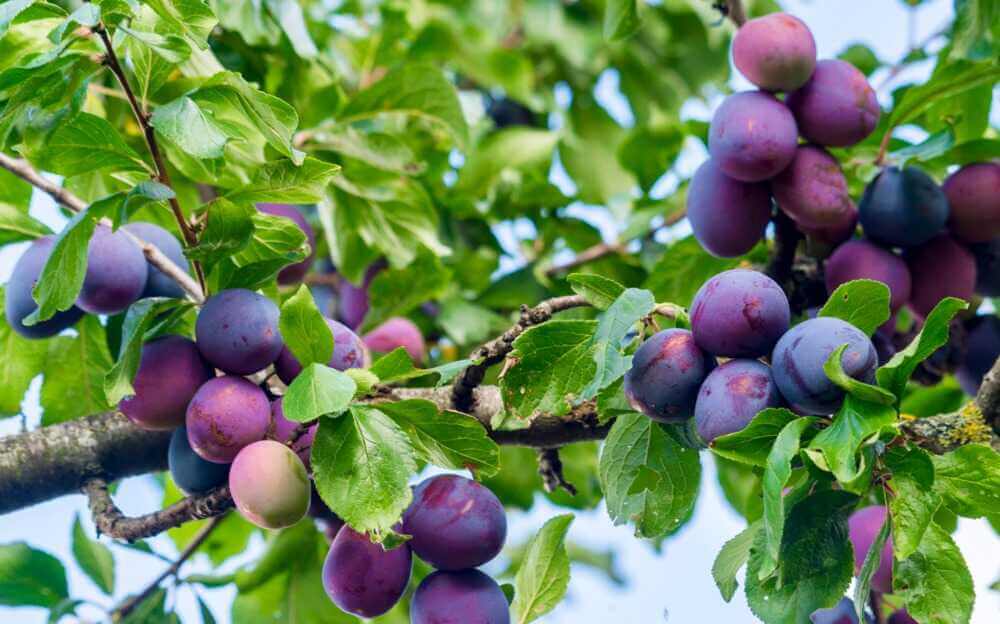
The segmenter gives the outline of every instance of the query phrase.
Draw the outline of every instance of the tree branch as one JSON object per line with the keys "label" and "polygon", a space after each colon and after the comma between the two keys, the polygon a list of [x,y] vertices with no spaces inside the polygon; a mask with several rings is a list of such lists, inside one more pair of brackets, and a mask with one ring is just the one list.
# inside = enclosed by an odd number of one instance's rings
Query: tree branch
{"label": "tree branch", "polygon": [[563,472],[563,465],[560,458],[558,448],[538,449],[538,471],[542,479],[545,490],[550,493],[559,488],[563,489],[573,497],[578,493],[575,487],[565,479]]}

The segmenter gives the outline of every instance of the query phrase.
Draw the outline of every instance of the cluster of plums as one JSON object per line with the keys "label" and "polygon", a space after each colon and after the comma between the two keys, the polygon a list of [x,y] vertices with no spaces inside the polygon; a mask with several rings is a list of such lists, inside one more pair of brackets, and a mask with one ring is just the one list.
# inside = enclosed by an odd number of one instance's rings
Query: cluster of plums
{"label": "cluster of plums", "polygon": [[[826,376],[823,366],[833,351],[846,343],[841,362],[846,375],[871,383],[878,363],[877,349],[865,333],[841,319],[826,317],[808,319],[789,329],[791,316],[788,300],[779,285],[761,272],[735,268],[712,277],[698,290],[691,307],[691,331],[674,327],[654,334],[639,346],[624,381],[625,394],[633,408],[660,422],[684,423],[693,417],[699,436],[708,444],[720,436],[742,430],[758,412],[766,408],[787,405],[802,414],[827,415],[834,413],[843,401],[844,392]],[[716,357],[729,358],[719,365]],[[760,359],[769,356],[770,365]]]}
{"label": "cluster of plums", "polygon": [[411,624],[508,624],[509,610],[505,595],[493,579],[476,569],[496,557],[504,545],[507,531],[506,516],[501,502],[489,489],[474,481],[457,475],[439,475],[426,480],[414,487],[412,503],[404,514],[400,530],[411,539],[390,551],[347,526],[342,527],[333,540],[323,568],[323,584],[332,602],[345,611],[364,618],[376,617],[390,610],[401,598],[410,581],[413,553],[437,570],[422,580],[414,593],[410,607]]}

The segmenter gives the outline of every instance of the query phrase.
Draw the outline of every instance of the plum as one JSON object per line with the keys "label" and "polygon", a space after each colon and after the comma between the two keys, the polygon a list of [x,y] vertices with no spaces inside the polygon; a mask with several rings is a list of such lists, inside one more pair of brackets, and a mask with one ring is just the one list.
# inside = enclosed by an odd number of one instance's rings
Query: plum
{"label": "plum", "polygon": [[834,247],[850,239],[854,234],[857,226],[858,218],[858,212],[856,207],[852,203],[850,211],[844,217],[843,223],[815,228],[809,228],[797,223],[798,229],[812,241],[828,248]]}
{"label": "plum", "polygon": [[403,347],[415,362],[421,362],[425,355],[425,345],[422,333],[418,327],[409,319],[400,317],[393,317],[363,336],[363,340],[366,346],[373,351],[380,353],[388,353],[399,347]]}
{"label": "plum", "polygon": [[367,536],[345,525],[336,534],[324,563],[322,574],[323,585],[329,597],[340,609],[363,618],[372,618],[386,613],[400,600],[409,582],[412,566],[411,548],[406,543],[392,550],[386,550],[379,544],[371,542]]}
{"label": "plum", "polygon": [[[859,509],[852,513],[848,519],[849,537],[853,547],[856,573],[860,571],[866,557],[883,525],[888,519],[887,509],[879,504]],[[871,586],[872,590],[881,593],[892,593],[893,548],[891,535],[886,541],[881,553],[878,566],[872,577]]]}
{"label": "plum", "polygon": [[859,219],[867,238],[888,246],[913,247],[924,243],[942,231],[949,214],[948,201],[940,187],[922,170],[912,167],[903,168],[887,167],[880,172],[866,188],[859,206]]}
{"label": "plum", "polygon": [[220,370],[237,375],[248,375],[261,370],[274,362],[282,351],[283,344],[278,325],[280,313],[276,304],[266,297],[246,289],[229,289],[212,296],[206,301],[198,315],[195,328],[198,347],[205,359]]}
{"label": "plum", "polygon": [[492,119],[496,128],[500,129],[512,126],[525,126],[541,128],[545,128],[544,117],[540,116],[530,109],[515,100],[505,97],[498,98],[488,97],[486,104],[486,115]]}
{"label": "plum", "polygon": [[766,184],[741,182],[722,173],[713,160],[709,159],[698,168],[689,185],[687,196],[687,216],[695,237],[708,252],[718,257],[736,257],[747,253],[763,238],[771,213],[771,198]]}
{"label": "plum", "polygon": [[966,351],[962,362],[954,374],[965,392],[972,396],[976,395],[983,378],[1000,356],[1000,319],[993,315],[982,315],[974,318],[967,325]]}
{"label": "plum", "polygon": [[888,620],[888,624],[919,624],[916,620],[910,616],[908,612],[903,608],[892,613]]}
{"label": "plum", "polygon": [[412,536],[409,544],[417,555],[437,569],[454,570],[476,567],[493,559],[503,547],[507,532],[507,521],[502,503],[488,488],[473,480],[457,475],[445,474],[429,478],[414,488],[413,501],[403,516],[403,532]]}
{"label": "plum", "polygon": [[911,291],[911,276],[906,263],[899,257],[888,250],[865,240],[851,240],[839,246],[825,262],[825,278],[827,291],[829,295],[839,286],[849,281],[860,279],[876,280],[886,285],[890,291],[890,309],[894,312],[898,310],[909,300]]}
{"label": "plum", "polygon": [[969,245],[969,249],[973,254],[976,264],[976,281],[975,292],[981,295],[989,297],[1000,297],[1000,237],[989,242]]}
{"label": "plum", "polygon": [[659,422],[682,422],[693,416],[699,387],[715,365],[715,359],[697,346],[692,332],[682,329],[672,328],[656,333],[645,341],[635,352],[631,367],[624,376],[624,393],[632,408]]}
{"label": "plum", "polygon": [[[283,399],[280,397],[271,402],[272,432],[274,439],[287,444],[300,424],[289,420],[284,416],[282,404]],[[308,470],[311,466],[310,458],[312,445],[318,428],[318,423],[309,426],[292,446]]]}
{"label": "plum", "polygon": [[809,145],[798,146],[791,164],[771,180],[771,189],[780,208],[798,224],[809,229],[831,228],[842,230],[853,220],[856,210],[850,198],[845,177],[836,159],[821,147]]}
{"label": "plum", "polygon": [[875,347],[867,336],[854,326],[840,319],[829,317],[820,317],[804,321],[792,328],[779,339],[772,356],[772,374],[780,392],[787,403],[800,413],[818,415],[826,415],[834,413],[842,402],[845,392],[831,382],[822,367],[833,352],[844,343],[848,345],[841,358],[842,367],[848,376],[866,382],[873,382],[878,359]]}
{"label": "plum", "polygon": [[732,50],[735,67],[751,82],[766,91],[789,91],[797,89],[805,84],[812,74],[817,62],[816,44],[811,32],[804,22],[786,13],[772,13],[749,21],[742,25],[733,38]]}
{"label": "plum", "polygon": [[948,227],[953,235],[965,242],[987,242],[1000,236],[1000,162],[983,162],[966,165],[948,177],[942,186],[950,208]]}
{"label": "plum", "polygon": [[977,279],[975,258],[969,250],[946,234],[941,234],[928,242],[907,252],[905,258],[912,277],[912,286],[908,308],[920,319],[925,318],[939,301],[946,297],[955,297],[968,301],[972,300]]}
{"label": "plum", "polygon": [[236,507],[242,516],[255,525],[267,529],[278,529],[292,526],[306,516],[312,495],[310,481],[303,463],[295,453],[285,444],[272,440],[261,440],[247,445],[239,451],[232,463],[229,476],[229,488]]}
{"label": "plum", "polygon": [[[158,248],[166,257],[183,270],[187,271],[189,267],[188,261],[184,255],[182,245],[169,231],[155,224],[146,222],[132,222],[122,228],[144,241]],[[141,297],[158,297],[183,298],[185,294],[183,289],[171,278],[147,261],[147,281]]]}
{"label": "plum", "polygon": [[121,400],[118,408],[130,419],[142,428],[154,430],[171,430],[183,424],[189,402],[201,386],[214,376],[214,372],[203,359],[194,342],[184,336],[168,335],[148,342],[142,347],[140,363],[133,382],[134,394]]}
{"label": "plum", "polygon": [[510,624],[509,607],[504,593],[494,580],[477,569],[457,571],[437,571],[426,577],[420,584],[414,594],[411,604],[410,624]]}
{"label": "plum", "polygon": [[32,291],[55,244],[54,236],[44,236],[32,242],[15,264],[5,289],[4,299],[6,320],[13,330],[25,338],[38,339],[50,337],[75,324],[86,313],[74,305],[67,310],[58,312],[50,319],[28,326],[23,324],[24,319],[37,309],[37,304],[32,295]]}
{"label": "plum", "polygon": [[140,246],[123,231],[112,232],[111,227],[98,223],[88,245],[86,274],[75,305],[92,314],[116,314],[125,310],[143,294],[148,278],[147,262]]}
{"label": "plum", "polygon": [[744,269],[733,269],[716,275],[704,283],[694,297],[691,309],[691,322],[693,335],[699,347],[715,356],[734,357],[758,357],[768,353],[782,334],[788,329],[791,315],[788,299],[780,286],[769,277],[761,272]]}
{"label": "plum", "polygon": [[302,281],[314,262],[316,242],[314,230],[299,208],[285,204],[263,203],[256,205],[260,212],[289,219],[295,223],[305,234],[310,248],[310,253],[305,259],[297,263],[284,267],[278,274],[278,283],[283,285],[294,284]]}
{"label": "plum", "polygon": [[[332,332],[334,341],[333,354],[327,366],[342,371],[351,368],[363,368],[369,365],[370,357],[366,347],[361,339],[345,325],[331,319],[325,319]],[[302,372],[302,366],[295,356],[287,347],[283,347],[275,364],[276,373],[285,384],[290,384]]]}
{"label": "plum", "polygon": [[810,622],[813,624],[858,624],[859,620],[855,612],[855,604],[850,598],[844,597],[833,607],[825,609],[819,609],[813,612],[810,616]]}
{"label": "plum", "polygon": [[186,426],[180,426],[172,432],[168,453],[168,464],[172,479],[181,491],[189,495],[204,493],[227,482],[230,468],[230,464],[222,464],[208,461],[200,457],[190,446]]}
{"label": "plum", "polygon": [[717,437],[744,429],[758,412],[766,408],[780,406],[781,397],[775,384],[769,366],[757,360],[747,359],[734,359],[724,363],[710,373],[702,384],[697,399],[694,416],[698,434],[706,443],[711,444]]}
{"label": "plum", "polygon": [[710,124],[708,143],[710,154],[720,170],[730,177],[747,182],[758,182],[772,177],[787,167],[795,156],[798,134],[794,118],[784,103],[767,93],[755,91],[738,93],[728,96],[717,109]]}
{"label": "plum", "polygon": [[837,59],[826,59],[818,62],[809,80],[799,89],[790,93],[786,99],[786,104],[793,114],[799,131],[808,141],[825,146],[845,147],[856,144],[870,135],[877,125],[880,115],[880,107],[875,93],[863,73],[848,62]]}
{"label": "plum", "polygon": [[876,350],[878,361],[878,365],[881,366],[885,364],[896,354],[897,350],[892,338],[892,333],[879,329],[873,335],[871,339]]}
{"label": "plum", "polygon": [[368,289],[378,272],[385,268],[383,263],[377,262],[367,269],[361,285],[357,286],[345,280],[339,285],[339,308],[341,321],[351,329],[356,329],[360,327],[369,309]]}
{"label": "plum", "polygon": [[210,380],[201,386],[189,403],[186,415],[189,442],[192,448],[204,459],[219,463],[231,463],[242,448],[265,437],[270,423],[270,406],[264,391],[244,378],[232,376],[222,376]]}

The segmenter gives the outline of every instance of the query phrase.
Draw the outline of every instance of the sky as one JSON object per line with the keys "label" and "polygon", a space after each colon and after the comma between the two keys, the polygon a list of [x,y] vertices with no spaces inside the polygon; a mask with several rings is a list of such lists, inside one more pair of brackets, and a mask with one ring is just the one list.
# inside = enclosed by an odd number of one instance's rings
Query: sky
{"label": "sky", "polygon": [[[754,624],[740,589],[729,604],[722,601],[710,574],[711,565],[721,545],[744,528],[745,523],[723,500],[709,456],[704,453],[701,494],[691,521],[659,551],[632,537],[629,526],[613,527],[604,509],[578,513],[568,539],[598,550],[613,550],[617,558],[617,570],[626,580],[625,586],[615,586],[601,573],[574,565],[567,598],[541,622],[549,624],[595,624],[613,621],[623,624],[665,622],[684,624],[701,623]],[[815,33],[820,57],[833,56],[853,42],[864,42],[882,59],[897,60],[906,53],[910,29],[918,41],[951,21],[950,0],[930,0],[915,10],[910,20],[902,0],[790,0],[781,3],[785,10],[803,19]],[[94,535],[82,495],[68,496],[0,517],[0,543],[24,541],[58,556],[67,566],[71,595],[106,607],[143,588],[166,564],[120,547],[113,547],[119,581],[114,599],[107,599],[76,565],[70,552],[70,532],[74,516],[79,513],[90,536]],[[1000,595],[987,587],[1000,576],[998,537],[985,522],[962,519],[954,536],[976,580],[977,598],[972,624],[994,624],[1000,609]],[[115,498],[126,513],[139,514],[158,508],[161,495],[149,476],[125,480]],[[519,543],[531,536],[546,519],[565,511],[540,498],[530,513],[510,512],[510,543]],[[598,99],[623,125],[631,122],[631,115],[616,89],[617,77],[611,71],[599,82]],[[229,588],[202,592],[219,622],[230,622],[228,610],[236,590]],[[572,212],[598,226],[608,240],[614,240],[618,225],[599,211],[577,205]],[[0,622],[39,624],[46,622],[44,610],[0,608]],[[35,195],[31,213],[57,230],[64,222],[47,198]],[[181,590],[173,597],[186,624],[200,621],[191,591]],[[25,245],[15,245],[0,249],[0,282],[5,282]],[[706,156],[701,146],[690,146],[679,163],[680,174],[688,176]],[[498,234],[508,250],[517,250],[517,237],[531,237],[523,223],[499,229]],[[25,400],[25,412],[32,427],[39,419],[37,379]],[[260,552],[262,543],[256,539],[245,554],[227,564],[226,571],[253,560]],[[923,65],[901,74],[892,85],[926,76],[930,67]],[[150,540],[154,548],[168,556],[177,552],[168,538],[161,536]],[[205,556],[197,557],[184,568],[185,574],[210,571]],[[684,115],[707,120],[711,109],[694,104],[685,108]],[[0,435],[17,432],[21,424],[14,418],[0,421]],[[101,610],[85,606],[80,612],[86,622],[100,621]],[[656,191],[667,195],[676,181],[666,176]],[[558,184],[571,184],[557,167],[552,176]],[[732,86],[742,89],[750,86],[737,73]],[[673,237],[687,233],[683,225],[665,235]],[[519,261],[510,258],[503,268],[510,271]],[[889,91],[883,88],[879,95],[885,105]],[[494,562],[485,571],[497,571],[502,563]]]}

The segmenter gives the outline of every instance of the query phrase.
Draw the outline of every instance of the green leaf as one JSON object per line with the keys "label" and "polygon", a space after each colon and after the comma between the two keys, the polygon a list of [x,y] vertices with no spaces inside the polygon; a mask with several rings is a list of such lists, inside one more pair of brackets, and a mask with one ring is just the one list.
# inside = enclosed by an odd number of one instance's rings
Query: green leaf
{"label": "green leaf", "polygon": [[107,345],[105,332],[97,317],[88,314],[75,325],[76,337],[58,336],[48,341],[49,350],[47,355],[40,398],[43,411],[42,424],[48,426],[112,408],[103,391],[105,378],[113,363]]}
{"label": "green leaf", "polygon": [[72,536],[72,552],[77,562],[90,579],[106,594],[110,595],[114,592],[115,580],[115,563],[110,549],[99,541],[90,539],[86,534],[77,514],[74,520]]}
{"label": "green leaf", "polygon": [[990,446],[982,444],[969,444],[960,447],[946,454],[932,457],[934,468],[934,489],[944,500],[946,505],[962,516],[978,518],[982,516],[1000,514],[1000,455]]}
{"label": "green leaf", "polygon": [[490,134],[480,141],[472,151],[460,171],[455,191],[479,198],[486,195],[498,180],[505,170],[529,171],[538,170],[546,171],[551,162],[553,152],[559,138],[558,133],[550,131],[524,127],[509,127]]}
{"label": "green leaf", "polygon": [[668,301],[683,306],[689,306],[701,285],[711,277],[721,272],[738,266],[741,258],[717,258],[707,253],[692,235],[674,243],[666,250],[651,270],[642,287],[652,291],[657,301]]}
{"label": "green leaf", "polygon": [[162,22],[171,33],[191,39],[202,49],[207,49],[207,38],[217,23],[214,13],[203,0],[146,0],[146,4],[153,8],[156,13],[161,17]]}
{"label": "green leaf", "polygon": [[838,318],[853,325],[870,336],[890,318],[889,300],[890,296],[888,286],[875,280],[861,279],[847,282],[837,287],[817,316]]}
{"label": "green leaf", "polygon": [[941,503],[941,499],[934,489],[935,476],[933,463],[926,451],[915,447],[903,448],[896,447],[889,450],[884,457],[886,465],[893,475],[889,483],[894,495],[889,499],[890,516],[892,523],[893,551],[896,559],[901,560],[914,554]]}
{"label": "green leaf", "polygon": [[119,25],[117,29],[126,33],[151,49],[169,63],[178,64],[188,60],[192,49],[184,38],[174,35],[163,35],[153,32],[145,32]]}
{"label": "green leaf", "polygon": [[298,56],[304,59],[315,57],[318,53],[317,48],[311,37],[304,18],[302,7],[293,0],[266,0],[267,7],[286,35],[293,49]]}
{"label": "green leaf", "polygon": [[73,176],[97,170],[110,169],[116,172],[129,171],[151,172],[148,166],[136,152],[126,144],[118,132],[106,119],[82,112],[53,132],[47,141],[37,164],[44,169],[66,176]]}
{"label": "green leaf", "polygon": [[761,528],[761,523],[759,521],[750,524],[742,531],[724,544],[715,559],[712,568],[712,575],[723,598],[726,602],[730,602],[738,586],[736,577],[738,572],[748,561],[753,543]]}
{"label": "green leaf", "polygon": [[65,569],[59,560],[46,552],[32,548],[24,542],[18,542],[0,545],[0,604],[11,606],[35,606],[52,608],[68,597],[68,589]]}
{"label": "green leaf", "polygon": [[382,383],[393,383],[435,374],[439,377],[437,385],[441,386],[448,383],[466,368],[473,363],[473,360],[466,359],[449,362],[433,368],[425,369],[416,367],[403,346],[396,349],[377,360],[370,368],[370,372],[376,375]]}
{"label": "green leaf", "polygon": [[794,506],[786,519],[779,557],[778,573],[762,581],[760,577],[761,564],[765,555],[765,532],[759,532],[752,548],[746,575],[746,596],[751,609],[758,618],[768,624],[801,624],[809,621],[809,614],[818,609],[831,607],[844,595],[853,574],[854,560],[847,532],[847,515],[858,499],[846,492],[825,490],[807,497]]}
{"label": "green leaf", "polygon": [[896,353],[886,364],[879,368],[876,374],[878,385],[890,391],[897,397],[902,398],[907,382],[917,366],[947,342],[950,329],[950,321],[957,312],[968,307],[968,303],[960,299],[949,297],[940,301],[927,317],[920,332],[906,348]]}
{"label": "green leaf", "polygon": [[[351,126],[339,126],[331,131],[321,133],[312,139],[310,144],[324,149],[328,149],[357,160],[377,169],[405,175],[418,175],[426,169],[426,164],[419,160],[411,147],[398,136],[375,131],[361,131]],[[468,164],[462,168],[463,173]]]}
{"label": "green leaf", "polygon": [[279,327],[284,343],[303,366],[313,363],[326,364],[333,355],[334,341],[332,332],[318,308],[308,287],[302,284],[294,295],[290,297],[282,304]]}
{"label": "green leaf", "polygon": [[995,51],[1000,43],[1000,28],[996,28],[1000,20],[1000,14],[996,3],[989,0],[959,0],[955,5],[956,14],[952,32],[952,36],[950,56],[970,59],[987,58],[991,51]]}
{"label": "green leaf", "polygon": [[892,393],[880,387],[862,382],[849,376],[844,372],[842,362],[844,353],[850,344],[844,343],[834,350],[826,360],[823,369],[828,378],[837,386],[849,394],[854,396],[863,401],[885,405],[894,405],[896,398]]}
{"label": "green leaf", "polygon": [[249,206],[236,204],[224,198],[218,198],[204,208],[207,215],[207,221],[205,229],[199,237],[199,245],[186,251],[187,256],[194,260],[200,260],[210,264],[232,255],[247,245],[255,229],[253,218],[257,211]]}
{"label": "green leaf", "polygon": [[515,578],[515,595],[511,608],[515,621],[519,624],[527,624],[548,613],[561,601],[567,589],[570,576],[570,562],[565,547],[565,536],[574,518],[572,514],[565,514],[551,518],[545,523],[538,533],[530,542]]}
{"label": "green leaf", "polygon": [[317,203],[325,194],[325,189],[340,167],[308,156],[299,165],[287,159],[270,163],[259,169],[249,184],[227,193],[226,198],[233,202],[242,203],[277,202],[299,204]]}
{"label": "green leaf", "polygon": [[65,32],[69,27],[75,24],[92,27],[97,25],[100,20],[101,12],[101,7],[90,4],[86,4],[79,7],[75,10],[55,29],[49,34],[49,38],[52,42],[57,44],[61,43]]}
{"label": "green leaf", "polygon": [[910,161],[924,162],[940,156],[955,145],[955,133],[949,128],[935,133],[921,142],[891,152],[887,159],[901,167],[906,163]]}
{"label": "green leaf", "polygon": [[974,599],[973,580],[963,557],[948,532],[933,522],[928,528],[916,551],[908,558],[895,562],[893,573],[894,592],[903,598],[910,616],[923,624],[945,624],[966,623],[970,621]]}
{"label": "green leaf", "polygon": [[488,477],[496,474],[500,467],[498,446],[489,436],[481,423],[467,414],[447,410],[442,412],[433,402],[417,399],[378,403],[378,409],[391,418],[408,435],[413,446],[424,459],[440,467],[450,469],[468,469],[480,475]]}
{"label": "green leaf", "polygon": [[294,422],[310,422],[324,415],[338,416],[347,409],[356,391],[356,385],[353,379],[344,373],[319,363],[313,363],[305,366],[302,372],[295,378],[284,396],[282,407],[286,418]]}
{"label": "green leaf", "polygon": [[636,526],[636,536],[651,538],[662,536],[679,526],[692,509],[697,497],[701,470],[698,452],[682,446],[660,425],[643,415],[633,413],[619,416],[613,425],[601,452],[599,472],[609,515],[616,525],[631,522]]}
{"label": "green leaf", "polygon": [[767,458],[763,481],[763,551],[758,573],[760,580],[770,576],[778,569],[779,563],[778,559],[783,539],[785,524],[784,489],[792,475],[792,462],[799,453],[801,440],[808,428],[812,426],[816,419],[812,417],[801,417],[786,424],[779,433]]}
{"label": "green leaf", "polygon": [[[0,417],[21,414],[21,403],[32,380],[42,372],[49,346],[46,342],[24,338],[10,327],[5,316],[0,316],[0,351],[7,355],[0,359]],[[0,304],[4,302],[5,288],[0,287]]]}
{"label": "green leaf", "polygon": [[577,403],[593,398],[602,390],[621,378],[631,366],[632,357],[623,353],[622,348],[623,340],[642,318],[651,313],[656,304],[651,293],[645,290],[630,288],[625,290],[601,316],[592,339],[593,357],[596,367],[594,378],[581,392],[577,399]]}
{"label": "green leaf", "polygon": [[369,406],[355,405],[343,416],[335,419],[325,418],[320,423],[312,449],[312,463],[315,483],[320,496],[335,513],[357,531],[374,532],[376,536],[390,531],[412,499],[412,492],[407,482],[416,470],[414,451],[405,433],[388,417],[377,409]]}
{"label": "green leaf", "polygon": [[881,562],[883,548],[890,534],[890,520],[886,519],[868,550],[865,557],[854,588],[853,599],[855,610],[860,622],[865,619],[864,610],[871,588],[871,581]]}
{"label": "green leaf", "polygon": [[604,38],[613,41],[625,39],[635,33],[641,25],[642,21],[639,15],[639,0],[608,0],[605,7],[603,32]]}
{"label": "green leaf", "polygon": [[584,297],[590,304],[599,309],[604,310],[608,309],[617,298],[623,294],[626,288],[614,280],[606,277],[594,274],[574,273],[567,276],[567,280],[575,293]]}
{"label": "green leaf", "polygon": [[720,436],[709,445],[715,454],[730,460],[764,468],[767,464],[767,458],[776,439],[783,428],[799,416],[785,408],[769,408],[759,411],[743,430]]}
{"label": "green leaf", "polygon": [[970,89],[984,85],[995,84],[1000,78],[1000,64],[993,60],[980,62],[958,61],[936,68],[931,78],[922,85],[908,89],[900,100],[894,107],[889,117],[888,124],[889,129],[911,122],[937,103],[957,96]]}
{"label": "green leaf", "polygon": [[383,113],[395,113],[432,119],[442,124],[449,129],[458,143],[463,146],[468,140],[468,128],[455,90],[437,66],[423,63],[414,63],[400,66],[386,74],[382,79],[355,95],[345,108],[340,119],[340,123],[351,123]]}
{"label": "green leaf", "polygon": [[103,387],[106,399],[109,404],[117,404],[124,398],[134,393],[132,382],[139,367],[144,336],[159,316],[177,306],[180,302],[175,299],[145,298],[131,305],[126,313],[121,333],[121,346],[117,361],[106,374]]}
{"label": "green leaf", "polygon": [[154,128],[165,138],[192,157],[202,159],[223,157],[224,148],[229,139],[197,103],[188,96],[183,96],[156,108],[150,120]]}
{"label": "green leaf", "polygon": [[266,285],[285,267],[305,259],[309,249],[308,240],[304,231],[292,220],[284,217],[253,211],[250,217],[253,227],[253,235],[247,240],[247,244],[221,264],[217,277],[220,287],[257,289]]}
{"label": "green leaf", "polygon": [[815,436],[808,448],[813,452],[809,455],[824,468],[830,471],[845,486],[859,478],[866,468],[865,462],[859,462],[857,455],[862,446],[872,443],[880,432],[895,425],[896,421],[896,412],[891,406],[868,402],[848,394],[842,406],[834,416],[832,424]]}
{"label": "green leaf", "polygon": [[405,269],[391,269],[379,272],[368,288],[370,307],[363,324],[365,330],[376,327],[390,318],[405,315],[426,301],[437,299],[451,283],[451,274],[435,256],[423,255]]}
{"label": "green leaf", "polygon": [[9,27],[18,16],[34,4],[36,0],[11,0],[0,5],[0,37],[3,37],[7,32]]}

